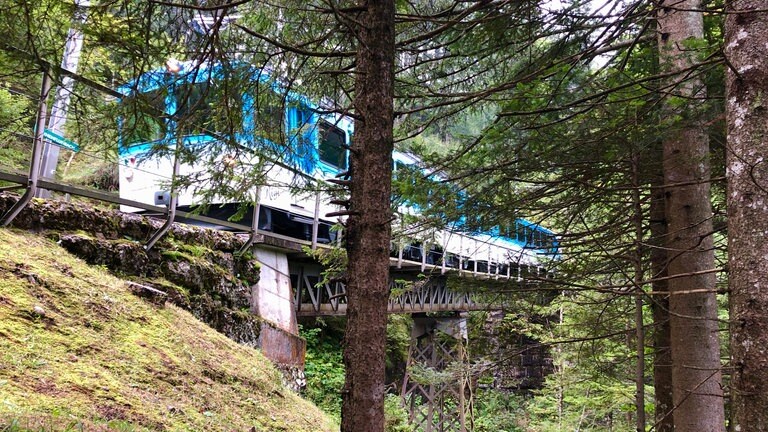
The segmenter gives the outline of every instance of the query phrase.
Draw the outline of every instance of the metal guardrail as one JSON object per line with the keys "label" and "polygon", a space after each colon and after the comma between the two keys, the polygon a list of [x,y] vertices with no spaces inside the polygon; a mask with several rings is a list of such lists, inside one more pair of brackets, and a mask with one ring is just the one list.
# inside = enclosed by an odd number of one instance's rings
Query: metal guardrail
{"label": "metal guardrail", "polygon": [[[119,197],[110,193],[93,189],[85,188],[58,182],[49,178],[40,178],[37,183],[39,187],[54,191],[97,200],[119,205],[125,205],[160,214],[166,213],[169,210],[165,207],[152,205]],[[184,211],[177,211],[176,215],[183,218],[200,222],[222,226],[233,230],[237,232],[250,232],[251,227],[246,225],[236,223],[229,221],[217,219]],[[28,176],[23,174],[7,171],[0,171],[0,180],[18,184],[22,187],[28,183]]]}
{"label": "metal guardrail", "polygon": [[52,80],[48,68],[44,68],[42,74],[42,81],[40,97],[37,114],[33,148],[32,151],[32,158],[30,164],[29,175],[24,183],[26,187],[25,193],[0,220],[1,226],[7,226],[28,204],[35,195],[38,189],[38,180],[40,168],[43,146],[43,135],[47,118],[47,99],[52,86]]}

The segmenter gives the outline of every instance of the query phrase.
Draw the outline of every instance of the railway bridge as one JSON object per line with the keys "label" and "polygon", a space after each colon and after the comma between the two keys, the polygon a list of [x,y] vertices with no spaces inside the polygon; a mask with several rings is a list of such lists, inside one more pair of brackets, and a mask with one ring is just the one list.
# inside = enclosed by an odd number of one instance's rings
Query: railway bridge
{"label": "railway bridge", "polygon": [[[282,208],[267,209],[268,226],[273,222],[303,229],[303,238],[299,239],[262,228],[259,203],[250,210],[249,226],[231,222],[225,219],[195,214],[178,205],[179,193],[154,189],[154,206],[151,194],[141,197],[124,186],[123,180],[149,186],[151,181],[140,182],[135,179],[131,159],[120,165],[121,195],[63,184],[45,176],[42,162],[45,147],[65,146],[77,152],[75,144],[45,129],[47,122],[47,98],[52,86],[51,74],[44,72],[28,173],[0,169],[0,181],[12,183],[1,189],[23,189],[25,194],[0,219],[0,225],[6,226],[37,196],[48,195],[48,190],[116,204],[123,208],[162,218],[165,222],[147,241],[144,249],[150,249],[164,236],[175,222],[187,222],[244,233],[248,236],[243,250],[250,250],[261,264],[261,280],[252,288],[251,311],[274,324],[276,331],[260,332],[260,343],[265,354],[277,362],[299,363],[303,360],[303,342],[298,335],[298,318],[304,316],[343,315],[347,309],[344,283],[324,280],[322,266],[305,251],[322,247],[320,239],[331,241],[328,222],[319,220],[321,204],[326,201],[318,192],[305,202],[297,203],[292,195]],[[556,254],[557,247],[554,234],[528,223],[495,232],[498,237],[522,239],[517,258],[493,245],[493,240],[484,240],[460,234],[458,243],[444,236],[441,245],[405,244],[392,250],[389,312],[415,315],[409,363],[442,370],[454,362],[466,362],[466,325],[464,313],[475,310],[492,310],[502,308],[509,292],[547,279],[551,275],[533,263],[539,261],[522,248],[538,242],[538,249]],[[471,428],[471,424],[470,376],[465,374],[440,383],[418,382],[406,374],[401,393],[411,412],[411,420],[415,429],[426,431],[463,431]],[[326,138],[316,146],[336,146],[342,149],[344,131],[332,125],[319,123],[319,128],[326,131]],[[158,173],[173,172],[171,179],[180,173],[181,161],[176,158],[157,168]],[[110,95],[121,98],[127,95],[100,87]],[[258,196],[261,203],[272,194],[268,190]],[[73,78],[78,77],[61,69],[57,71]],[[400,155],[402,163],[415,161]],[[503,286],[502,290],[490,289],[489,285]],[[348,119],[337,119],[336,123],[349,123]],[[302,214],[293,211],[297,208],[305,210]]]}
{"label": "railway bridge", "polygon": [[[261,279],[252,289],[252,312],[275,324],[283,333],[262,332],[261,343],[265,355],[280,363],[302,363],[304,358],[291,358],[297,353],[303,353],[303,343],[298,335],[298,316],[343,315],[346,311],[346,297],[344,284],[336,281],[324,281],[323,267],[305,251],[325,246],[318,243],[319,216],[317,204],[314,217],[304,218],[309,238],[301,239],[261,230],[258,204],[251,212],[250,225],[244,225],[217,218],[195,214],[176,208],[174,194],[168,195],[168,205],[150,204],[91,189],[63,184],[40,174],[40,161],[43,148],[43,127],[38,127],[34,141],[29,173],[0,170],[0,180],[18,185],[5,189],[24,189],[24,194],[13,207],[0,217],[0,225],[8,225],[42,189],[104,201],[135,209],[164,219],[165,223],[149,240],[144,247],[150,248],[167,233],[173,222],[187,222],[244,233],[249,237],[243,249],[249,249],[261,264]],[[464,314],[469,311],[501,309],[505,303],[505,293],[545,280],[550,277],[547,271],[523,261],[515,262],[513,256],[504,262],[491,256],[491,245],[471,240],[476,248],[487,248],[486,260],[476,250],[466,256],[471,258],[442,256],[439,248],[410,244],[392,250],[389,312],[415,315],[409,363],[440,370],[456,362],[466,362],[466,325]],[[407,373],[400,393],[410,410],[413,427],[426,431],[463,431],[471,429],[467,422],[471,420],[470,375],[465,374],[442,383],[416,382]],[[488,285],[503,286],[503,290],[488,289]],[[439,318],[426,316],[439,311]],[[39,118],[44,118],[44,103]]]}

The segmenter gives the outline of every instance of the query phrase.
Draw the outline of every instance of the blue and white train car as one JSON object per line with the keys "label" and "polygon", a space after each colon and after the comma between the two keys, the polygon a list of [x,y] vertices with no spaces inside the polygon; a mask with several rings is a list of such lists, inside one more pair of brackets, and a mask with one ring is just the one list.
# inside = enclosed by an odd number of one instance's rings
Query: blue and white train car
{"label": "blue and white train car", "polygon": [[[166,200],[174,168],[174,155],[183,155],[177,171],[182,175],[197,175],[202,182],[227,170],[228,178],[235,177],[239,187],[249,182],[247,168],[260,163],[267,179],[259,187],[250,187],[247,201],[259,203],[258,229],[309,242],[312,237],[312,227],[319,213],[318,243],[328,243],[336,241],[335,220],[324,215],[341,210],[330,203],[332,197],[320,192],[306,193],[292,187],[298,181],[309,182],[333,178],[347,171],[348,152],[353,132],[352,119],[336,114],[329,114],[306,96],[290,91],[263,71],[247,66],[226,69],[218,65],[195,65],[191,63],[176,63],[165,69],[149,72],[120,88],[123,106],[130,107],[120,121],[119,154],[120,197],[147,204],[157,204]],[[391,253],[398,266],[416,266],[458,270],[498,277],[524,277],[527,270],[540,274],[544,255],[549,259],[557,256],[558,243],[554,233],[533,223],[519,219],[511,226],[468,231],[458,221],[452,228],[431,232],[430,241],[400,242]],[[227,93],[227,89],[218,88],[232,70],[249,75],[238,77],[257,84],[237,94],[231,115],[218,120],[211,107],[211,103],[221,103],[220,98],[212,99],[207,95]],[[236,213],[238,204],[214,196],[209,198],[208,216],[224,219]],[[190,210],[204,200],[192,187],[177,189],[177,209]],[[395,151],[393,158],[395,172],[400,165],[420,167],[421,161],[414,155]],[[236,130],[233,136],[222,136],[216,121],[230,121],[227,130]],[[418,206],[400,206],[400,213],[419,214]],[[184,159],[185,150],[196,148],[197,160]],[[226,152],[205,152],[229,142]],[[123,206],[123,211],[137,211],[141,209]],[[244,215],[247,221],[253,213]]]}
{"label": "blue and white train car", "polygon": [[[397,258],[399,266],[401,261],[410,266],[418,264],[423,268],[430,266],[439,267],[442,271],[453,269],[494,277],[505,277],[521,279],[525,277],[545,277],[548,273],[549,262],[559,257],[559,244],[555,233],[535,223],[522,219],[518,219],[507,225],[481,228],[469,226],[466,215],[458,220],[448,222],[446,229],[434,230],[424,230],[417,222],[413,227],[405,226],[399,228],[403,233],[419,240],[393,249],[392,256]],[[438,173],[429,173],[420,160],[414,155],[395,151],[393,157],[393,169],[396,175],[405,167],[437,182],[445,179]],[[399,214],[418,215],[422,210],[421,205],[406,201],[399,208]],[[464,193],[453,192],[456,207],[461,208],[464,204]]]}

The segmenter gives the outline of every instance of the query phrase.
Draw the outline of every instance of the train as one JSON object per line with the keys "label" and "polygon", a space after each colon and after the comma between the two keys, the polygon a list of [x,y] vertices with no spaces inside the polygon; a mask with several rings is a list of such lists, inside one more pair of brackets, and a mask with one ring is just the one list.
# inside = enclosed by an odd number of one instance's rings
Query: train
{"label": "train", "polygon": [[[342,237],[338,228],[343,219],[332,195],[328,182],[344,176],[348,169],[348,153],[354,134],[354,122],[350,117],[335,112],[327,101],[316,102],[277,79],[269,71],[245,65],[197,64],[190,62],[173,62],[165,67],[147,72],[118,88],[123,113],[118,119],[119,192],[121,198],[155,205],[168,202],[172,173],[209,180],[225,172],[236,181],[245,182],[255,166],[263,176],[240,200],[203,194],[199,188],[179,186],[174,189],[177,209],[191,211],[207,200],[206,216],[225,221],[237,213],[248,221],[258,211],[257,230],[303,242],[313,241],[320,244],[341,244]],[[428,236],[403,228],[406,236],[392,242],[391,257],[398,266],[424,266],[489,275],[521,278],[527,273],[547,274],[547,263],[559,256],[559,242],[555,233],[531,221],[517,218],[513,223],[482,229],[465,229],[466,224],[457,221],[430,231]],[[419,156],[395,149],[392,159],[394,174],[404,167],[426,170]],[[228,102],[216,99],[233,73],[238,75],[230,82],[245,82],[251,85],[222,90],[233,98]],[[418,216],[419,207],[406,203],[399,206],[398,213]],[[212,108],[231,103],[232,109],[225,119],[213,112]],[[226,133],[216,126],[218,121],[229,121]],[[140,212],[140,208],[121,206],[123,211]],[[241,206],[242,202],[255,202],[258,206]],[[181,156],[192,153],[196,159]]]}

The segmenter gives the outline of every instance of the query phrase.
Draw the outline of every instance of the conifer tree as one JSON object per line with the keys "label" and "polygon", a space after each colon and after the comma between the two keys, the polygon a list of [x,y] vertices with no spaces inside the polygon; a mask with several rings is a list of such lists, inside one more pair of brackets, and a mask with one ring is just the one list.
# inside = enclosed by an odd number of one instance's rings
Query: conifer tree
{"label": "conifer tree", "polygon": [[766,1],[739,0],[727,2],[727,12],[725,40],[725,56],[728,63],[726,101],[727,123],[727,141],[728,225],[731,351],[732,380],[731,384],[732,416],[731,431],[768,431],[768,358],[764,349],[768,344],[768,292],[765,287],[768,270],[768,243],[765,238],[768,231],[768,199],[766,190],[768,147],[768,111],[765,98],[768,93],[768,22],[765,18]]}
{"label": "conifer tree", "polygon": [[695,47],[703,38],[703,19],[699,0],[687,0],[681,2],[663,3],[657,13],[660,63],[662,70],[675,74],[668,85],[668,95],[665,99],[662,120],[671,129],[663,138],[663,166],[667,231],[666,240],[670,319],[672,375],[675,432],[719,432],[724,430],[725,419],[722,387],[718,322],[718,307],[715,289],[713,231],[710,189],[709,143],[705,128],[702,123],[702,102],[707,96],[702,80],[691,69],[696,64]]}

